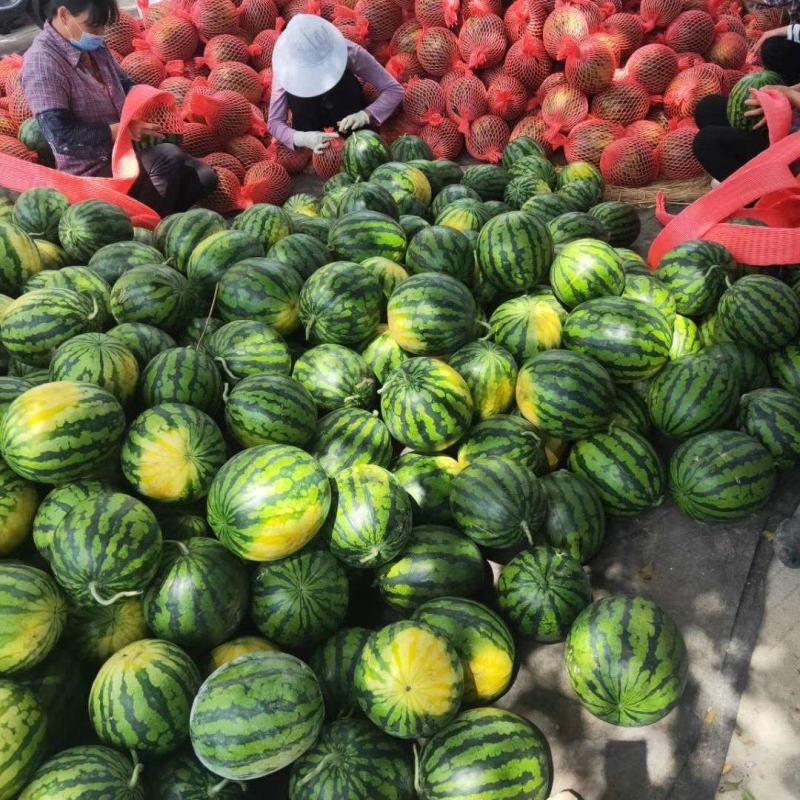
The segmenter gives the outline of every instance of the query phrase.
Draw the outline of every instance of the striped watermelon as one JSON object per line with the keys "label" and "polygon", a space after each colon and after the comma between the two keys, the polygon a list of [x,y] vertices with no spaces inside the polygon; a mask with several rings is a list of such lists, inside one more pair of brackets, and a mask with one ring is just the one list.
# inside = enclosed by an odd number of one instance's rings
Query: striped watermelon
{"label": "striped watermelon", "polygon": [[431,215],[435,218],[439,216],[446,208],[459,200],[468,199],[480,202],[480,196],[477,191],[458,182],[449,184],[440,190],[433,199],[430,208]]}
{"label": "striped watermelon", "polygon": [[482,202],[468,198],[462,198],[447,205],[435,218],[435,225],[450,228],[460,232],[472,241],[476,241],[475,237],[489,220],[491,216]]}
{"label": "striped watermelon", "polygon": [[189,731],[189,714],[192,701],[200,688],[201,678],[196,665],[181,648],[171,642],[155,639],[144,639],[126,646],[117,652],[102,665],[92,684],[89,700],[89,715],[97,736],[102,742],[123,750],[135,750],[147,755],[163,755],[173,752],[187,740]]}
{"label": "striped watermelon", "polygon": [[526,200],[523,204],[520,210],[536,218],[545,225],[550,221],[563,214],[574,210],[571,204],[557,194],[552,194],[547,193],[535,195]]}
{"label": "striped watermelon", "polygon": [[606,433],[597,433],[576,443],[569,456],[569,469],[587,479],[597,491],[606,511],[611,514],[630,515],[638,513],[660,504],[663,500],[665,479],[664,468],[654,448],[643,436],[622,428],[615,428]]}
{"label": "striped watermelon", "polygon": [[362,211],[376,211],[397,220],[399,216],[398,205],[391,193],[380,185],[372,183],[356,183],[345,190],[338,205],[337,214],[341,217],[351,213]]}
{"label": "striped watermelon", "polygon": [[92,495],[79,503],[65,516],[53,535],[51,549],[51,564],[54,575],[73,601],[79,604],[97,603],[101,605],[108,605],[122,598],[141,594],[156,573],[162,549],[161,531],[153,512],[140,501],[122,493],[106,492]]}
{"label": "striped watermelon", "polygon": [[123,241],[107,245],[96,252],[89,260],[87,268],[94,272],[111,286],[126,272],[135,266],[161,264],[164,260],[162,253],[155,247],[134,241]]}
{"label": "striped watermelon", "polygon": [[27,670],[42,662],[49,654],[60,638],[66,621],[67,609],[64,597],[53,579],[41,570],[21,563],[3,562],[0,566],[0,673],[7,675]]}
{"label": "striped watermelon", "polygon": [[571,440],[584,438],[607,427],[613,408],[615,391],[611,376],[597,361],[581,353],[562,350],[548,350],[525,362],[520,371],[516,388],[517,405],[522,415],[538,429],[556,437]]}
{"label": "striped watermelon", "polygon": [[235,320],[225,324],[208,337],[206,345],[208,351],[230,381],[236,382],[246,377],[266,373],[288,375],[291,371],[291,356],[288,348],[282,337],[271,328],[263,323],[250,320]]}
{"label": "striped watermelon", "polygon": [[348,214],[338,219],[331,228],[328,241],[328,245],[338,258],[360,263],[371,257],[380,256],[403,264],[406,247],[406,238],[405,233],[397,221],[386,215],[375,211],[356,211]]}
{"label": "striped watermelon", "polygon": [[347,565],[358,568],[367,568],[384,564],[392,560],[403,550],[409,539],[412,522],[412,511],[410,499],[395,477],[385,469],[373,464],[359,464],[336,473],[337,503],[329,544],[332,553]]}
{"label": "striped watermelon", "polygon": [[319,684],[310,668],[294,656],[278,652],[260,652],[241,657],[219,668],[206,679],[196,697],[191,710],[190,731],[193,749],[200,762],[215,774],[231,780],[249,780],[276,772],[295,761],[314,744],[324,721],[324,706]]}
{"label": "striped watermelon", "polygon": [[800,395],[800,344],[789,344],[777,350],[770,352],[768,357],[770,372],[775,383],[782,388],[796,395]]}
{"label": "striped watermelon", "polygon": [[349,596],[348,581],[344,569],[327,550],[311,548],[282,559],[261,564],[253,575],[250,612],[255,625],[268,639],[285,648],[297,648],[315,645],[328,637],[341,626],[348,608]]}
{"label": "striped watermelon", "polygon": [[300,294],[299,313],[307,338],[320,342],[347,345],[355,345],[373,337],[379,323],[383,304],[383,292],[381,283],[374,273],[359,264],[347,261],[337,261],[320,268],[307,280]]}
{"label": "striped watermelon", "polygon": [[381,412],[386,425],[393,437],[404,445],[423,452],[435,452],[444,450],[460,438],[469,426],[473,412],[473,403],[468,386],[459,373],[443,362],[431,358],[419,357],[406,362],[391,374],[383,386],[381,400]]}
{"label": "striped watermelon", "polygon": [[503,167],[492,164],[478,164],[467,167],[464,171],[462,179],[462,184],[476,191],[483,201],[502,201],[507,186],[512,176]]}
{"label": "striped watermelon", "polygon": [[464,534],[482,547],[503,548],[532,543],[543,525],[546,514],[546,499],[539,480],[527,467],[508,458],[498,457],[484,457],[466,467],[454,480],[451,488],[450,499],[453,516]]}
{"label": "striped watermelon", "polygon": [[240,636],[222,643],[211,650],[205,670],[206,674],[210,674],[222,666],[238,658],[253,653],[278,651],[277,646],[260,636]]}
{"label": "striped watermelon", "polygon": [[109,243],[133,239],[133,226],[130,219],[122,209],[109,203],[95,200],[88,200],[69,206],[60,218],[58,233],[61,244],[74,264],[85,264],[96,251]]}
{"label": "striped watermelon", "polygon": [[195,317],[188,322],[178,340],[178,345],[188,347],[205,348],[205,338],[220,328],[223,324],[222,320],[211,317]]}
{"label": "striped watermelon", "polygon": [[317,411],[312,396],[299,381],[282,375],[263,374],[251,376],[239,382],[229,394],[225,403],[225,427],[244,448],[264,444],[285,444],[303,447],[310,443],[317,425]]}
{"label": "striped watermelon", "polygon": [[669,324],[673,327],[676,314],[676,307],[675,302],[670,292],[663,283],[651,276],[635,275],[625,275],[625,286],[622,297],[639,301],[653,306],[661,312]]}
{"label": "striped watermelon", "polygon": [[499,345],[483,340],[470,343],[461,348],[449,359],[449,363],[466,381],[473,399],[475,416],[480,420],[504,413],[513,405],[517,376],[517,365],[509,352]]}
{"label": "striped watermelon", "polygon": [[424,525],[413,529],[409,542],[401,554],[376,571],[376,584],[386,602],[393,608],[405,613],[411,612],[427,601],[441,597],[454,596],[471,596],[479,593],[485,584],[486,564],[478,547],[454,529],[435,525]]}
{"label": "striped watermelon", "polygon": [[0,557],[7,557],[25,542],[31,533],[33,523],[39,501],[39,495],[36,486],[17,475],[0,457]]}
{"label": "striped watermelon", "polygon": [[153,358],[143,370],[141,378],[141,392],[144,406],[152,407],[166,403],[180,403],[187,404],[213,415],[221,405],[222,393],[222,379],[214,359],[204,351],[190,347],[175,347],[164,350]]}
{"label": "striped watermelon", "polygon": [[[615,404],[609,427],[620,427],[628,429],[645,436],[649,434],[652,427],[650,415],[646,401],[646,389],[645,397],[639,396],[633,388],[625,386],[616,386],[615,391]],[[646,382],[648,390],[651,382]],[[660,374],[652,380],[653,384]]]}
{"label": "striped watermelon", "polygon": [[768,388],[753,391],[743,395],[739,401],[738,424],[740,428],[762,444],[772,455],[778,469],[790,469],[800,464],[800,397],[779,388]]}
{"label": "striped watermelon", "polygon": [[547,461],[543,445],[543,438],[527,420],[520,416],[504,415],[496,415],[475,425],[460,441],[458,452],[458,463],[462,468],[486,458],[503,457],[529,469],[537,475],[541,475],[547,472]]}
{"label": "striped watermelon", "polygon": [[124,598],[109,606],[93,604],[88,606],[72,605],[69,610],[67,629],[64,639],[80,659],[95,664],[104,663],[111,655],[132,643],[145,638],[150,635],[145,621],[142,600],[139,596],[132,598]]}
{"label": "striped watermelon", "polygon": [[59,270],[69,265],[69,258],[65,252],[61,247],[46,240],[40,239],[34,239],[34,244],[39,254],[42,270]]}
{"label": "striped watermelon", "polygon": [[[506,204],[516,210],[520,210],[528,200],[539,195],[552,193],[552,188],[546,179],[532,174],[513,177],[506,187],[503,199]],[[578,210],[573,207],[567,210]]]}
{"label": "striped watermelon", "polygon": [[412,620],[392,624],[373,634],[362,649],[355,671],[356,698],[362,710],[373,723],[386,733],[402,739],[427,738],[447,725],[457,715],[463,692],[463,671],[458,653],[446,638],[424,623]]}
{"label": "striped watermelon", "polygon": [[[124,433],[125,419],[123,410],[118,401],[106,391],[90,384],[74,382],[44,383],[27,391],[11,403],[5,415],[0,433],[0,449],[6,462],[20,476],[36,482],[54,484],[65,483],[90,475],[116,447]],[[75,441],[80,441],[80,447],[75,447]]]}
{"label": "striped watermelon", "polygon": [[424,455],[410,452],[403,455],[395,462],[393,470],[395,476],[412,501],[412,515],[414,523],[419,524],[425,523],[446,524],[452,521],[449,499],[452,482],[462,468],[456,460],[448,456]]}
{"label": "striped watermelon", "polygon": [[641,231],[641,223],[636,208],[629,204],[617,201],[605,201],[590,208],[588,213],[598,219],[603,225],[608,235],[608,242],[614,247],[626,248],[631,246],[637,239]]}
{"label": "striped watermelon", "polygon": [[463,233],[450,227],[433,225],[422,229],[410,240],[405,258],[406,266],[410,274],[418,274],[428,272],[443,272],[457,279],[468,286],[473,282],[474,272],[474,255],[468,239]]}
{"label": "striped watermelon", "polygon": [[508,169],[515,163],[523,157],[535,155],[546,157],[545,151],[541,144],[531,137],[525,136],[520,136],[512,140],[506,145],[501,162],[502,166]]}
{"label": "striped watermelon", "polygon": [[428,272],[410,277],[396,288],[390,297],[387,308],[388,328],[392,336],[403,349],[414,355],[428,355],[451,354],[475,338],[477,310],[474,298],[465,285],[458,280],[444,273]]}
{"label": "striped watermelon", "polygon": [[308,449],[330,477],[335,478],[342,470],[359,465],[371,464],[387,468],[392,460],[393,448],[391,437],[384,423],[375,415],[362,409],[352,408],[341,408],[333,411],[321,418],[317,425]]}
{"label": "striped watermelon", "polygon": [[32,238],[24,231],[7,220],[0,219],[0,293],[15,296],[19,294],[29,279],[41,271],[42,265],[39,252]]}
{"label": "striped watermelon", "polygon": [[508,164],[506,168],[512,177],[529,176],[538,178],[546,182],[550,188],[555,188],[558,182],[558,179],[555,167],[543,154],[536,153],[523,156],[513,162]]}
{"label": "striped watermelon", "polygon": [[151,800],[204,800],[209,797],[218,800],[241,800],[243,794],[246,790],[243,784],[220,779],[217,775],[206,769],[192,753],[184,753],[166,759],[159,764],[147,766],[148,786],[157,793]]}
{"label": "striped watermelon", "polygon": [[237,215],[232,225],[233,230],[245,233],[255,240],[262,247],[262,252],[250,255],[262,255],[271,249],[275,244],[291,234],[293,230],[292,222],[288,212],[277,206],[263,203],[254,205]]}
{"label": "striped watermelon", "polygon": [[404,162],[411,161],[416,159],[432,161],[434,157],[429,145],[422,139],[416,135],[402,134],[391,146],[391,155],[393,160]]}
{"label": "striped watermelon", "polygon": [[565,654],[567,670],[572,686],[583,706],[602,721],[628,727],[652,724],[667,715],[680,700],[687,680],[688,662],[685,645],[679,629],[667,614],[653,602],[644,598],[613,595],[594,602],[583,611],[572,626],[567,640]]}
{"label": "striped watermelon", "polygon": [[327,240],[327,230],[322,242],[321,240],[307,234],[297,232],[283,238],[274,244],[267,252],[267,258],[278,262],[297,271],[303,280],[307,280],[315,271],[332,260],[332,255],[326,244]]}
{"label": "striped watermelon", "polygon": [[[460,714],[453,722],[430,739],[423,748],[419,764],[420,797],[427,800],[547,800],[552,784],[552,762],[548,743],[541,731],[529,721],[509,711],[488,707],[468,710]],[[487,742],[502,742],[502,746],[487,747]]]}
{"label": "striped watermelon", "polygon": [[734,431],[714,431],[697,435],[683,443],[673,454],[669,466],[670,491],[677,506],[692,518],[704,522],[728,521],[742,518],[764,506],[770,497],[776,481],[775,462],[767,449],[759,442],[747,434]]}
{"label": "striped watermelon", "polygon": [[66,196],[57,190],[42,187],[30,189],[21,193],[15,202],[12,219],[13,223],[33,237],[43,239],[58,244],[59,224],[61,216],[69,207],[70,203]]}
{"label": "striped watermelon", "polygon": [[497,598],[499,608],[520,635],[541,642],[557,642],[565,638],[578,614],[591,602],[592,596],[588,577],[577,560],[551,547],[542,546],[521,552],[503,567],[497,585]]}
{"label": "striped watermelon", "polygon": [[547,514],[542,531],[542,538],[547,545],[584,564],[597,553],[605,537],[606,527],[604,510],[599,494],[590,481],[577,474],[561,469],[544,476],[541,482],[547,501]]}
{"label": "striped watermelon", "polygon": [[97,308],[97,314],[92,316],[93,324],[92,329],[102,329],[112,322],[110,306],[110,289],[108,284],[99,276],[86,267],[66,267],[56,270],[44,270],[29,280],[25,288],[26,292],[42,289],[69,289],[90,299]]}
{"label": "striped watermelon", "polygon": [[732,369],[738,381],[740,394],[772,385],[768,367],[762,355],[743,343],[721,342],[704,348],[703,353],[723,362]]}
{"label": "striped watermelon", "polygon": [[[589,240],[606,242],[608,235],[603,224],[595,217],[585,212],[577,211],[570,211],[551,220],[547,224],[554,246],[559,247],[578,240]],[[578,260],[584,261],[586,257],[581,255]]]}
{"label": "striped watermelon", "polygon": [[255,232],[243,229],[221,231],[211,234],[196,246],[187,263],[186,275],[191,283],[203,298],[209,298],[228,268],[242,260],[264,257],[266,248]]}
{"label": "striped watermelon", "polygon": [[355,697],[354,676],[356,664],[362,649],[372,633],[367,628],[342,628],[315,650],[309,661],[311,667],[318,679],[322,691],[328,720],[351,716],[357,709]]}
{"label": "striped watermelon", "polygon": [[[431,165],[413,158],[409,163],[388,162],[378,166],[370,176],[370,183],[379,185],[387,189],[397,201],[399,205],[403,206],[403,198],[409,196],[425,209],[431,202],[432,191],[431,176]],[[456,167],[459,179],[461,175],[460,168]],[[423,170],[424,165],[427,171]]]}
{"label": "striped watermelon", "polygon": [[408,214],[400,214],[399,222],[406,234],[407,242],[411,242],[414,237],[422,230],[430,226],[430,222],[419,216]]}
{"label": "striped watermelon", "polygon": [[566,317],[566,312],[554,296],[535,294],[527,294],[512,298],[499,305],[492,314],[489,321],[495,342],[504,348],[522,365],[525,360],[534,356],[539,352],[559,347],[562,334],[562,324]]}
{"label": "striped watermelon", "polygon": [[10,680],[0,679],[0,717],[3,721],[2,747],[0,751],[0,799],[5,800],[13,800],[30,781],[46,753],[47,741],[47,721],[45,711],[33,691]]}
{"label": "striped watermelon", "polygon": [[789,286],[778,279],[767,275],[748,275],[735,283],[723,294],[719,302],[718,315],[724,330],[736,342],[745,344],[758,350],[774,350],[789,344],[800,331],[800,298]]}
{"label": "striped watermelon", "polygon": [[731,338],[724,329],[720,321],[717,309],[707,315],[698,323],[702,342],[707,347],[718,344],[727,343],[732,343]]}
{"label": "striped watermelon", "polygon": [[703,344],[700,335],[699,329],[696,323],[688,317],[679,314],[675,314],[673,325],[673,337],[669,355],[671,361],[674,361],[686,355],[699,353],[703,348]]}
{"label": "striped watermelon", "polygon": [[390,155],[388,150],[382,139],[375,132],[368,130],[360,130],[350,134],[346,141],[342,155],[342,170],[355,180],[367,180],[377,167],[389,161]]}
{"label": "striped watermelon", "polygon": [[533,216],[522,211],[515,211],[493,217],[481,230],[476,255],[478,264],[485,278],[501,290],[514,293],[529,290],[544,280],[553,257],[553,243],[546,226]]}
{"label": "striped watermelon", "polygon": [[701,352],[695,355],[689,355],[667,365],[650,383],[647,399],[650,418],[657,429],[676,438],[685,438],[704,431],[723,427],[734,413],[740,392],[737,376],[729,363]]}
{"label": "striped watermelon", "polygon": [[567,202],[572,210],[586,212],[601,201],[603,197],[604,189],[603,185],[592,179],[578,179],[569,182],[558,190],[558,195]]}
{"label": "striped watermelon", "polygon": [[350,407],[368,408],[372,406],[375,398],[375,379],[363,358],[353,351],[341,345],[328,343],[319,345],[308,350],[296,360],[291,376],[306,388],[321,412]]}
{"label": "striped watermelon", "polygon": [[648,264],[642,256],[633,250],[623,247],[617,246],[615,248],[621,259],[626,275],[640,275],[652,277],[653,273]]}
{"label": "striped watermelon", "polygon": [[499,616],[485,606],[473,600],[460,597],[443,597],[428,601],[417,609],[413,617],[423,622],[449,639],[461,657],[464,677],[464,702],[470,704],[481,704],[493,702],[507,691],[512,681],[516,651],[511,632]]}
{"label": "striped watermelon", "polygon": [[249,595],[248,588],[248,573],[243,563],[216,540],[204,537],[194,537],[184,542],[165,541],[160,567],[144,596],[144,613],[148,628],[156,636],[187,648],[197,647],[206,648],[217,646],[235,632],[246,614]]}
{"label": "striped watermelon", "polygon": [[[308,217],[301,215],[291,214],[291,219],[292,227],[294,232],[300,234],[304,234],[317,240],[327,248],[327,242],[332,222],[323,216],[313,217]],[[324,199],[319,213],[322,213],[324,209]],[[273,252],[271,247],[269,252]],[[326,259],[325,263],[330,259]]]}
{"label": "striped watermelon", "polygon": [[11,403],[18,397],[34,385],[25,378],[9,376],[0,376],[0,424],[2,423],[2,419]]}
{"label": "striped watermelon", "polygon": [[201,242],[215,233],[226,230],[227,224],[221,215],[209,209],[193,209],[171,216],[162,221],[156,231],[155,247],[163,253],[166,260],[178,271],[186,273],[190,257]]}
{"label": "striped watermelon", "polygon": [[141,323],[123,323],[109,330],[108,335],[120,342],[130,350],[136,358],[141,370],[159,353],[176,345],[175,340],[167,333],[155,327]]}
{"label": "striped watermelon", "polygon": [[384,298],[388,300],[397,285],[398,285],[408,278],[408,274],[405,268],[399,264],[383,257],[377,256],[365,260],[362,265],[371,271],[381,281]]}
{"label": "striped watermelon", "polygon": [[785,82],[778,73],[765,69],[750,73],[742,77],[732,88],[728,96],[726,108],[727,117],[730,127],[745,131],[752,131],[755,120],[744,115],[750,110],[746,102],[751,99],[752,90],[774,85],[781,85]]}
{"label": "striped watermelon", "polygon": [[594,358],[607,369],[612,378],[619,383],[630,383],[650,377],[660,370],[668,359],[672,338],[672,328],[661,312],[647,304],[626,298],[605,297],[590,300],[573,310],[564,324],[562,342],[567,349],[574,350]]}
{"label": "striped watermelon", "polygon": [[331,489],[326,475],[316,460],[297,448],[284,445],[262,445],[241,452],[228,461],[214,478],[208,496],[208,521],[220,541],[239,557],[256,561],[269,561],[282,558],[302,548],[318,531],[326,519],[331,503]]}
{"label": "striped watermelon", "polygon": [[317,742],[291,766],[288,800],[320,800],[324,798],[341,797],[350,800],[411,800],[415,799],[413,762],[406,748],[390,737],[380,732],[365,719],[340,719],[324,727]]}

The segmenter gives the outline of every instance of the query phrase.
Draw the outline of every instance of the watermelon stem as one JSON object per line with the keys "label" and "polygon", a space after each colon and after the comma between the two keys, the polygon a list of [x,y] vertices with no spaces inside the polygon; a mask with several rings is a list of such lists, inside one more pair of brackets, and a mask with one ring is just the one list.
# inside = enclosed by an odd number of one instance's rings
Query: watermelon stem
{"label": "watermelon stem", "polygon": [[227,403],[229,398],[230,388],[230,384],[226,381],[223,387],[223,393],[222,395],[223,403]]}
{"label": "watermelon stem", "polygon": [[315,320],[313,316],[308,319],[305,329],[305,335],[307,340],[311,340],[311,335],[313,331]]}
{"label": "watermelon stem", "polygon": [[218,296],[219,286],[218,282],[215,286],[205,323],[203,330],[195,345],[195,349],[199,350],[201,344],[207,332],[213,313]]}
{"label": "watermelon stem", "polygon": [[132,750],[130,752],[134,767],[128,786],[131,790],[135,789],[138,785],[140,776],[145,766],[139,761],[136,751]]}
{"label": "watermelon stem", "polygon": [[230,779],[224,779],[209,789],[208,793],[208,797],[212,798],[216,796],[230,783]]}
{"label": "watermelon stem", "polygon": [[414,786],[416,794],[421,797],[423,796],[423,790],[420,766],[419,751],[418,743],[414,743],[413,747],[414,765]]}
{"label": "watermelon stem", "polygon": [[134,597],[142,595],[143,591],[127,591],[119,592],[110,598],[106,599],[101,596],[94,581],[89,583],[88,588],[90,594],[97,603],[103,606],[108,606],[112,605],[121,599],[128,597]]}
{"label": "watermelon stem", "polygon": [[91,296],[92,304],[92,310],[91,314],[86,318],[89,320],[93,320],[97,315],[99,311],[99,307],[96,298],[93,296]]}
{"label": "watermelon stem", "polygon": [[238,380],[236,375],[233,374],[228,367],[225,358],[218,356],[214,359],[221,364],[223,370],[230,379],[234,381]]}
{"label": "watermelon stem", "polygon": [[312,771],[297,782],[297,786],[303,786],[312,780],[335,759],[338,757],[333,753],[329,753],[324,756],[316,767]]}
{"label": "watermelon stem", "polygon": [[534,539],[527,520],[523,519],[520,524],[520,526],[526,538],[529,545],[534,547]]}
{"label": "watermelon stem", "polygon": [[486,329],[487,331],[485,336],[481,337],[481,341],[487,340],[493,335],[493,330],[490,324],[484,320],[480,319],[476,321],[477,325]]}

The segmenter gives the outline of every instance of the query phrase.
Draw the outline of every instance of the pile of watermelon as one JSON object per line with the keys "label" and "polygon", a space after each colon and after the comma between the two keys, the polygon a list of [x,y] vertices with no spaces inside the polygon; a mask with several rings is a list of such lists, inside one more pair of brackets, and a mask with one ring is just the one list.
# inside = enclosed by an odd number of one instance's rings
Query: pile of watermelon
{"label": "pile of watermelon", "polygon": [[[345,170],[327,181],[322,197],[295,194],[283,207],[260,203],[229,219],[205,208],[166,217],[153,232],[135,228],[120,210],[96,200],[71,205],[55,190],[34,189],[0,202],[0,484],[0,799],[239,797],[248,782],[288,780],[288,797],[425,800],[465,797],[547,800],[553,783],[548,742],[529,720],[492,706],[514,680],[517,641],[565,642],[565,664],[574,692],[588,711],[610,724],[633,726],[657,722],[679,703],[688,675],[682,633],[662,609],[644,597],[617,595],[594,601],[586,565],[603,545],[607,515],[638,515],[670,497],[686,514],[702,522],[730,522],[765,506],[780,470],[800,464],[800,297],[775,271],[744,272],[718,244],[689,241],[667,254],[654,274],[631,248],[640,233],[637,212],[621,202],[603,202],[604,178],[588,161],[555,168],[534,139],[520,136],[505,148],[500,165],[460,166],[431,158],[427,143],[407,134],[389,152],[377,134],[359,131],[342,150]],[[667,464],[661,456],[664,435],[677,445]],[[488,561],[501,565],[496,583]]]}

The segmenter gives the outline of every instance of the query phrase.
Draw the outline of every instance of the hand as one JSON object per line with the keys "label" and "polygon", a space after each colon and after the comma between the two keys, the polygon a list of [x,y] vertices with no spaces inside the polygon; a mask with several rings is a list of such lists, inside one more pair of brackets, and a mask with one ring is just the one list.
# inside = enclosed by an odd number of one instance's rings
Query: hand
{"label": "hand", "polygon": [[751,109],[744,113],[745,117],[755,120],[752,129],[757,130],[761,128],[766,124],[766,120],[763,109],[754,94],[755,90],[751,89],[751,97],[745,101],[745,105]]}
{"label": "hand", "polygon": [[337,125],[339,131],[343,133],[358,130],[368,126],[370,122],[370,117],[367,111],[362,110],[343,118]]}
{"label": "hand", "polygon": [[139,120],[132,120],[129,125],[128,130],[132,140],[138,142],[145,138],[163,139],[163,134],[159,128],[158,125]]}
{"label": "hand", "polygon": [[309,148],[316,154],[320,154],[327,150],[330,145],[330,141],[338,138],[338,134],[334,133],[312,132],[303,132],[299,131],[294,133],[293,140],[295,147],[305,148]]}

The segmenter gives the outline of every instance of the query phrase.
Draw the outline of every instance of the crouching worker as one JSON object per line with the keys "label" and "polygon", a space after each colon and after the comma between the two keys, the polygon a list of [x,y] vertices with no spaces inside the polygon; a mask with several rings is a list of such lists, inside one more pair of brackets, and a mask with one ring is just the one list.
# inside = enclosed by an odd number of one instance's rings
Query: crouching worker
{"label": "crouching worker", "polygon": [[[25,96],[53,152],[58,170],[78,176],[111,177],[111,157],[125,98],[133,83],[106,47],[103,36],[106,25],[115,21],[119,12],[115,0],[51,0],[49,18],[25,55],[22,73],[22,85]],[[152,208],[162,216],[187,209],[208,195],[216,187],[217,175],[207,164],[189,156],[173,143],[160,142],[139,151],[140,175],[128,194]],[[129,128],[133,141],[158,141],[163,138],[157,126],[144,122],[133,122]]]}

